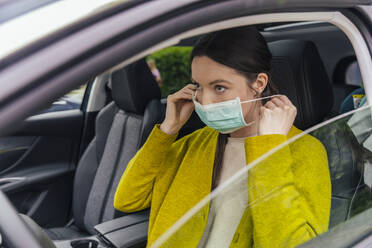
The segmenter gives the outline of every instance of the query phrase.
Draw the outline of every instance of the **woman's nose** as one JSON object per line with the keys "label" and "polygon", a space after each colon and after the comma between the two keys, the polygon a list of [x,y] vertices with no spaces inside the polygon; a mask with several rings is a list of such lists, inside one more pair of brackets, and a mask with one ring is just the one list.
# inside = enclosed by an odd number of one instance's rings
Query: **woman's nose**
{"label": "woman's nose", "polygon": [[202,95],[198,93],[196,99],[200,104],[204,105],[213,104],[214,102],[213,98],[207,95]]}

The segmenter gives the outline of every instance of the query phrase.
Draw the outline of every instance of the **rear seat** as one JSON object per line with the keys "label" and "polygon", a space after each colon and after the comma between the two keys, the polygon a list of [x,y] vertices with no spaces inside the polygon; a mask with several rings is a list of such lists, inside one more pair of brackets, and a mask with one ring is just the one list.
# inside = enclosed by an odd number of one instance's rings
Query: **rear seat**
{"label": "rear seat", "polygon": [[[340,60],[334,70],[333,75],[333,80],[332,80],[334,96],[334,102],[333,111],[339,113],[350,111],[349,106],[353,107],[352,103],[349,105],[345,106],[343,102],[346,97],[361,86],[351,85],[347,80],[347,70],[352,64],[356,62],[356,56],[350,56]],[[356,77],[353,81],[357,80]],[[351,76],[356,76],[355,74]]]}

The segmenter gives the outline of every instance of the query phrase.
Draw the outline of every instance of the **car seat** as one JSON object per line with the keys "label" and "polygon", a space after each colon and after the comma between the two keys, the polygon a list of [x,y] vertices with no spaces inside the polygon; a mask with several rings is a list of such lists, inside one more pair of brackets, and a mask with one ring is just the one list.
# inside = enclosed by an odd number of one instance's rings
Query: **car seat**
{"label": "car seat", "polygon": [[111,74],[112,95],[113,101],[103,108],[96,117],[95,135],[79,161],[74,179],[72,209],[74,224],[64,227],[58,227],[46,229],[47,234],[54,240],[70,239],[95,234],[93,226],[112,219],[118,215],[113,206],[114,193],[127,164],[146,140],[154,125],[162,121],[163,111],[160,101],[160,90],[157,83],[147,65],[144,58]]}

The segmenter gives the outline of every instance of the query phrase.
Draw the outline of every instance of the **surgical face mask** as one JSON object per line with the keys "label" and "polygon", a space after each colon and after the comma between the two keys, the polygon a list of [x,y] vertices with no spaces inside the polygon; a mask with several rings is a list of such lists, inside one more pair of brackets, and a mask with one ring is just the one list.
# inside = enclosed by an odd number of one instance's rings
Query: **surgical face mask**
{"label": "surgical face mask", "polygon": [[[357,140],[359,144],[361,144],[367,149],[371,151],[372,151],[372,134],[371,136],[372,130],[372,125],[371,112],[370,108],[365,108],[367,109],[364,109],[354,113],[347,123]],[[368,105],[367,104],[366,100],[362,105],[363,106],[360,107]]]}
{"label": "surgical face mask", "polygon": [[232,100],[211,104],[206,105],[202,105],[196,101],[196,92],[193,96],[193,101],[195,106],[195,110],[201,120],[208,126],[224,134],[231,133],[243,127],[252,125],[255,122],[253,121],[246,123],[243,114],[241,104],[246,103],[257,101],[273,97],[278,95],[271,96],[255,99],[249,100],[241,102],[239,97]]}
{"label": "surgical face mask", "polygon": [[[367,108],[354,113],[347,123],[353,133],[359,144],[360,144],[365,148],[371,152],[372,152],[372,128],[371,109]],[[372,189],[372,162],[368,159],[364,161],[364,166],[363,173],[364,183]],[[367,106],[368,104],[364,97],[364,102],[361,102],[360,107]]]}

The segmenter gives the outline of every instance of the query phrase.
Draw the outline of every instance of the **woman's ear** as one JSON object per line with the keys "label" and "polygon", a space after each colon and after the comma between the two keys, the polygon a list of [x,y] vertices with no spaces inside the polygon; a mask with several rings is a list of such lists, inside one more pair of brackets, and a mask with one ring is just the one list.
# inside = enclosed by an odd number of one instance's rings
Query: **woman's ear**
{"label": "woman's ear", "polygon": [[261,94],[263,92],[267,85],[268,81],[268,75],[265,73],[259,73],[255,82],[252,83],[252,87],[257,93]]}

